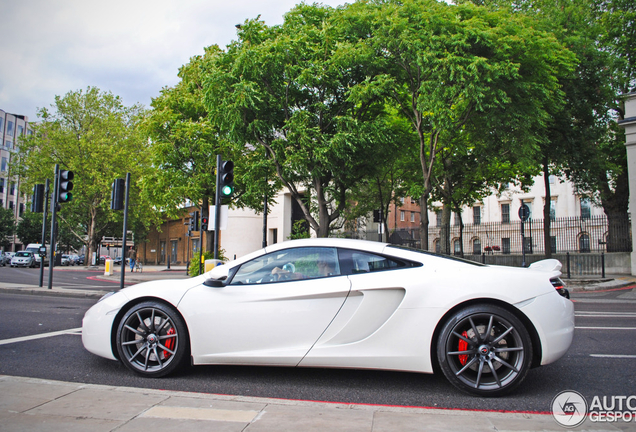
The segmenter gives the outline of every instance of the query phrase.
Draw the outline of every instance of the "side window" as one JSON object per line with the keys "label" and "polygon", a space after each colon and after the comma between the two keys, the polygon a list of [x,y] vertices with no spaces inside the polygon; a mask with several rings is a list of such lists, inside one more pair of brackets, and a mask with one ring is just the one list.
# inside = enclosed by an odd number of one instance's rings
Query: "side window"
{"label": "side window", "polygon": [[309,247],[307,248],[299,248],[287,249],[270,253],[242,264],[232,279],[229,285],[254,284],[262,284],[295,280],[309,279],[341,275],[336,248]]}
{"label": "side window", "polygon": [[383,256],[361,251],[340,249],[340,258],[343,268],[343,274],[354,274],[374,272],[395,269],[409,266],[404,262],[394,260]]}

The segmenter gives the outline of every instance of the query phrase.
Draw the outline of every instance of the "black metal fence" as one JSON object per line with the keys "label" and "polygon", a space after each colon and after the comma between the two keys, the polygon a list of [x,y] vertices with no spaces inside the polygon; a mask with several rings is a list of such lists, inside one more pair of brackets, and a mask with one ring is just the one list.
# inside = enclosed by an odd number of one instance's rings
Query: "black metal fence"
{"label": "black metal fence", "polygon": [[[522,241],[522,222],[516,221],[507,223],[495,222],[465,225],[429,226],[428,233],[428,250],[456,255],[509,255],[522,254],[524,246],[526,255],[545,255],[544,228],[544,219],[528,221],[523,224],[524,236]],[[550,238],[553,254],[572,252],[582,253],[631,252],[631,230],[629,218],[621,217],[610,218],[603,216],[557,218],[550,221]],[[421,230],[417,229],[399,230],[383,236],[385,242],[421,248]],[[345,237],[362,238],[374,241],[381,241],[379,232],[359,231],[343,233]]]}

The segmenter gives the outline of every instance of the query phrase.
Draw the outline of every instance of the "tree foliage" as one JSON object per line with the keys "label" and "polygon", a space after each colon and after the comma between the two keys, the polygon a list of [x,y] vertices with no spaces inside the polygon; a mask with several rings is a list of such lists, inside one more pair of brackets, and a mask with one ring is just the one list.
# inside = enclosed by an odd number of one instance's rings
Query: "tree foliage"
{"label": "tree foliage", "polygon": [[5,250],[10,246],[13,239],[12,236],[15,234],[16,226],[13,210],[0,207],[0,246]]}
{"label": "tree foliage", "polygon": [[374,172],[378,165],[379,155],[397,144],[391,137],[383,114],[384,106],[382,98],[360,96],[358,89],[369,84],[379,72],[373,52],[357,43],[367,29],[348,21],[344,10],[314,5],[301,4],[286,14],[283,25],[269,27],[258,19],[246,21],[239,30],[239,40],[232,43],[215,61],[208,64],[206,82],[206,105],[213,121],[236,147],[257,149],[269,159],[276,169],[276,176],[289,190],[301,208],[307,221],[320,238],[327,236],[331,228],[340,221],[347,204],[347,193],[351,187]]}
{"label": "tree foliage", "polygon": [[103,92],[95,87],[89,87],[85,90],[71,91],[62,97],[57,96],[50,110],[45,108],[38,110],[42,123],[34,125],[34,134],[21,141],[19,152],[19,173],[23,179],[24,192],[30,191],[34,183],[44,183],[46,178],[53,180],[54,167],[57,163],[61,169],[74,171],[73,201],[61,205],[60,216],[60,231],[68,230],[88,247],[89,253],[94,252],[103,235],[118,236],[122,234],[121,228],[122,212],[114,212],[109,209],[112,182],[116,178],[123,178],[127,172],[131,173],[132,180],[129,211],[129,226],[136,228],[137,239],[142,237],[146,228],[153,220],[150,206],[140,200],[139,181],[149,167],[147,145],[137,126],[144,115],[144,109],[138,105],[125,107],[120,98],[109,92]]}

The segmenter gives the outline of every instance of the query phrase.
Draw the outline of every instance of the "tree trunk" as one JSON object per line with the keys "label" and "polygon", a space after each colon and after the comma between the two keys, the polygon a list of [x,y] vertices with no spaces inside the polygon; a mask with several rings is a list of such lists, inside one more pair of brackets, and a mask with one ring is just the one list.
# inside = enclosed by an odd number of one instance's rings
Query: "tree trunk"
{"label": "tree trunk", "polygon": [[551,205],[551,194],[549,176],[550,178],[549,168],[549,164],[547,160],[544,160],[543,167],[543,172],[545,188],[545,200],[543,209],[544,225],[544,242],[545,258],[552,258],[551,229],[551,219],[550,215]]}

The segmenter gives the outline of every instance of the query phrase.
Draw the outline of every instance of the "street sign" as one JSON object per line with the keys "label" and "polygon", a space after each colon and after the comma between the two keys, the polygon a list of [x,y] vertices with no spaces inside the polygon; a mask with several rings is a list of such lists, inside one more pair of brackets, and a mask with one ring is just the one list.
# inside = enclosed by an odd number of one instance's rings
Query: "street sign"
{"label": "street sign", "polygon": [[519,213],[519,218],[524,222],[526,222],[529,218],[530,214],[530,210],[527,204],[523,203],[519,210],[518,215]]}

